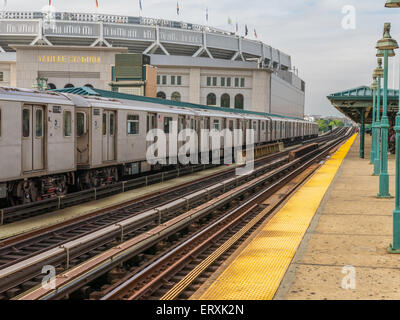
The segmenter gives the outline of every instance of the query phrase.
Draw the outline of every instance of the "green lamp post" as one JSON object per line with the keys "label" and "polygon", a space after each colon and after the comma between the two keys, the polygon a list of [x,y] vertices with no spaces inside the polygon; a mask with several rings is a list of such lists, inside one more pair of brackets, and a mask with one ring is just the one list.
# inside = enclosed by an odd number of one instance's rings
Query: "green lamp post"
{"label": "green lamp post", "polygon": [[384,85],[383,100],[383,112],[380,126],[381,128],[381,149],[380,164],[379,187],[379,192],[377,197],[382,198],[390,198],[389,187],[388,160],[387,156],[388,148],[388,137],[389,121],[387,115],[387,101],[388,79],[388,50],[398,49],[398,45],[396,41],[390,35],[390,23],[384,23],[384,31],[383,38],[377,42],[376,48],[384,51]]}
{"label": "green lamp post", "polygon": [[377,78],[374,71],[373,80],[373,82],[370,88],[371,88],[372,93],[373,97],[373,101],[372,118],[372,142],[370,158],[370,164],[373,164],[375,159],[375,153],[376,145],[375,147],[376,138],[375,140],[376,132],[375,124],[376,118],[376,92],[378,87]]}
{"label": "green lamp post", "polygon": [[[376,75],[377,79],[378,86],[376,94],[377,95],[376,104],[376,113],[375,130],[376,134],[375,139],[375,152],[374,171],[374,175],[379,176],[380,172],[380,140],[381,134],[380,129],[381,95],[381,79],[384,75],[384,71],[382,67],[382,59],[380,58],[381,54],[383,57],[383,51],[378,50],[377,55],[379,57],[377,61],[379,66],[375,69],[374,74]],[[394,50],[393,53],[394,55]]]}
{"label": "green lamp post", "polygon": [[[400,253],[400,149],[400,88],[399,86],[399,108],[398,112],[396,116],[396,121],[394,129],[396,133],[396,151],[395,166],[396,170],[395,177],[395,187],[396,185],[395,194],[395,209],[393,212],[393,241],[388,250],[389,253]],[[400,0],[387,0],[385,7],[400,8]]]}

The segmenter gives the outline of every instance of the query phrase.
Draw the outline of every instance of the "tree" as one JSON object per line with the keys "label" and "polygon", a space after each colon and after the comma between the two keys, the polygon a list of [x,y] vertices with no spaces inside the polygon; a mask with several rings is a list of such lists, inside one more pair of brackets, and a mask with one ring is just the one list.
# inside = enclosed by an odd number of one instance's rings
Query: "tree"
{"label": "tree", "polygon": [[323,119],[320,119],[316,121],[319,127],[319,131],[324,132],[328,131],[329,130],[328,121]]}

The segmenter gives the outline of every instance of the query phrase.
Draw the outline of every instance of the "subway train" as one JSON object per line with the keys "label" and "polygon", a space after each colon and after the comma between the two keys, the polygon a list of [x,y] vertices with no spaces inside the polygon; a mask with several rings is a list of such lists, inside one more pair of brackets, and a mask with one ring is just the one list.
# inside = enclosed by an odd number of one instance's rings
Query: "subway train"
{"label": "subway train", "polygon": [[305,140],[319,135],[317,124],[306,121],[269,116],[240,110],[228,112],[223,109],[203,107],[183,107],[172,102],[169,106],[154,98],[151,102],[77,95],[65,93],[4,87],[0,88],[0,207],[22,204],[56,196],[62,196],[72,190],[82,190],[106,185],[125,178],[141,174],[156,169],[146,161],[146,151],[151,142],[146,141],[147,132],[151,129],[160,129],[167,133],[171,130],[172,121],[178,122],[178,129],[191,128],[197,132],[202,129],[229,130],[250,128],[254,129],[254,144],[259,145],[279,141]]}

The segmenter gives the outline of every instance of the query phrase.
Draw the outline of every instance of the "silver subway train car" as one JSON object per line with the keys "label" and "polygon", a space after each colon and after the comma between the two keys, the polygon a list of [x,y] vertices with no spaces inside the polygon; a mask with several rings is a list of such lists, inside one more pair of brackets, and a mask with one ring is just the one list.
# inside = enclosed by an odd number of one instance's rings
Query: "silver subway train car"
{"label": "silver subway train car", "polygon": [[[301,120],[276,117],[243,111],[239,112],[199,106],[195,108],[187,107],[172,102],[168,105],[156,99],[146,101],[85,96],[55,92],[42,92],[34,90],[0,87],[0,202],[2,206],[22,204],[65,194],[71,190],[81,190],[106,185],[122,179],[126,176],[135,176],[155,169],[146,161],[146,152],[149,146],[146,136],[150,129],[160,129],[167,133],[171,131],[171,122],[176,121],[178,125],[178,131],[189,128],[198,132],[202,129],[217,130],[254,129],[254,143],[260,145],[276,141],[301,141],[318,135],[317,124]],[[221,149],[225,148],[222,141]]]}

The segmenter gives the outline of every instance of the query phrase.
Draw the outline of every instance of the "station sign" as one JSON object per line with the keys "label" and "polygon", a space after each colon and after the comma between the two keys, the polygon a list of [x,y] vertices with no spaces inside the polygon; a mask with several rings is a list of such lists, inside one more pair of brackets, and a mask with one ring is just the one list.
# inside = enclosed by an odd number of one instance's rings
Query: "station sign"
{"label": "station sign", "polygon": [[101,62],[101,57],[99,56],[91,56],[73,55],[69,56],[63,55],[38,55],[38,62],[43,63],[66,63],[75,64],[73,63],[80,64],[100,64]]}

